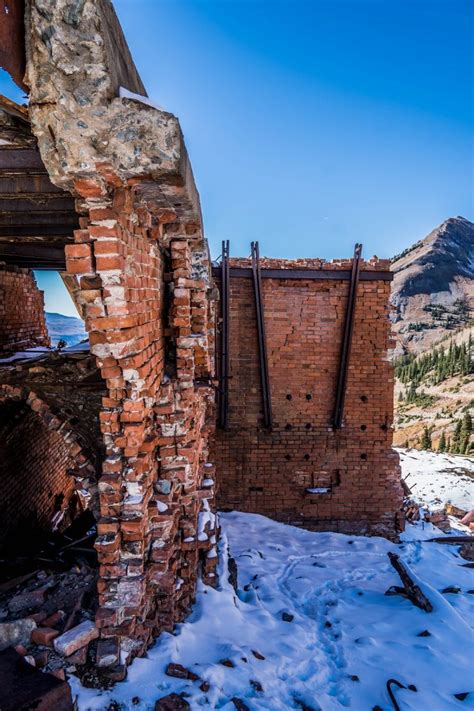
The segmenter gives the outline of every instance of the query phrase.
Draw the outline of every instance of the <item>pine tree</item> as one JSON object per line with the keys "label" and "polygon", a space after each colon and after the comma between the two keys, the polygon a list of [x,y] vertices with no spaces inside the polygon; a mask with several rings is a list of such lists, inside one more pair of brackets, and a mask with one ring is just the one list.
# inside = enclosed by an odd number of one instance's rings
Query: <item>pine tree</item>
{"label": "pine tree", "polygon": [[447,446],[445,433],[446,432],[442,431],[438,447],[438,451],[441,452],[445,452],[446,450],[446,446]]}
{"label": "pine tree", "polygon": [[464,415],[461,426],[459,438],[459,453],[464,454],[468,452],[470,448],[470,439],[473,427],[472,418],[468,410]]}
{"label": "pine tree", "polygon": [[461,440],[462,420],[457,420],[452,440],[451,451],[453,453],[460,453]]}
{"label": "pine tree", "polygon": [[431,450],[432,448],[431,434],[429,429],[426,426],[423,431],[423,434],[421,440],[421,448],[424,450]]}

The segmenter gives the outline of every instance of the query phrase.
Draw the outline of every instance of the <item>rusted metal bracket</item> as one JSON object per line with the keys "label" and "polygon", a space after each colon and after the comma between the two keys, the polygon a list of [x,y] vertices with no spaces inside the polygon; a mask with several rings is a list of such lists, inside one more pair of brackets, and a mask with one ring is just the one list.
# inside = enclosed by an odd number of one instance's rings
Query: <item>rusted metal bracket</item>
{"label": "rusted metal bracket", "polygon": [[222,242],[222,256],[220,268],[221,272],[221,318],[220,341],[219,377],[220,385],[219,389],[218,408],[219,415],[218,420],[220,428],[225,430],[228,429],[229,375],[229,335],[230,289],[229,260],[230,244],[228,240]]}
{"label": "rusted metal bracket", "polygon": [[251,242],[252,270],[254,288],[259,349],[260,374],[262,393],[262,399],[264,422],[264,426],[268,428],[272,428],[272,415],[271,396],[268,363],[266,338],[264,314],[264,309],[262,297],[262,288],[258,242]]}
{"label": "rusted metal bracket", "polygon": [[342,427],[350,357],[354,327],[357,293],[360,271],[360,265],[362,250],[362,244],[357,243],[354,250],[348,299],[341,351],[334,412],[333,417],[333,429],[339,429]]}

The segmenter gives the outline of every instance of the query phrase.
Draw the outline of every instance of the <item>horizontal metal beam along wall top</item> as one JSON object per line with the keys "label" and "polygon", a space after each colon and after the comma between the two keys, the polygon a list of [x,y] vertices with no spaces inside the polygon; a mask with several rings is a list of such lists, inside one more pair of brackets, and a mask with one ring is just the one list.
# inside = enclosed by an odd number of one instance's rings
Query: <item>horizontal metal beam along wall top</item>
{"label": "horizontal metal beam along wall top", "polygon": [[[262,278],[284,279],[297,280],[351,280],[351,270],[323,269],[319,270],[313,269],[283,269],[261,268],[260,273]],[[370,271],[361,271],[359,277],[359,281],[392,281],[394,276],[392,272],[388,271]],[[230,277],[239,278],[253,278],[253,273],[251,268],[241,267],[230,267],[229,272]],[[213,276],[219,278],[221,275],[221,267],[213,267]]]}

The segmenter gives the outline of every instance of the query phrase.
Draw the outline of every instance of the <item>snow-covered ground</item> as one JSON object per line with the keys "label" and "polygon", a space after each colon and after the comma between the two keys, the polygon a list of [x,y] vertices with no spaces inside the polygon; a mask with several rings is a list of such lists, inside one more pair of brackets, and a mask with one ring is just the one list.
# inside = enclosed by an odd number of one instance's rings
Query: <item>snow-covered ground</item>
{"label": "snow-covered ground", "polygon": [[398,449],[401,459],[402,475],[411,490],[413,499],[433,510],[442,508],[447,502],[466,510],[474,509],[474,457],[447,455],[412,449]]}
{"label": "snow-covered ground", "polygon": [[[407,686],[414,683],[417,691],[395,689],[395,695],[402,711],[441,711],[445,709],[474,709],[474,570],[464,566],[457,547],[426,542],[427,538],[441,533],[429,524],[409,525],[399,546],[382,539],[327,533],[314,533],[277,523],[259,515],[232,513],[222,515],[220,587],[216,590],[200,584],[193,615],[172,634],[163,634],[146,658],[134,660],[126,681],[105,692],[82,688],[74,676],[70,680],[81,710],[115,708],[153,711],[155,701],[170,692],[185,693],[191,709],[209,708],[235,711],[233,696],[243,701],[250,710],[322,709],[393,710],[385,685],[392,676]],[[402,597],[383,595],[390,586],[401,584],[387,557],[387,551],[397,551],[414,574],[435,609],[428,614]],[[165,676],[168,662],[180,663],[211,684],[208,692],[200,690],[201,681],[192,682]],[[226,566],[229,550],[238,565],[238,594],[227,580]],[[448,586],[460,587],[460,593],[442,592]],[[462,702],[453,695],[471,692]],[[233,666],[220,663],[229,659]]]}

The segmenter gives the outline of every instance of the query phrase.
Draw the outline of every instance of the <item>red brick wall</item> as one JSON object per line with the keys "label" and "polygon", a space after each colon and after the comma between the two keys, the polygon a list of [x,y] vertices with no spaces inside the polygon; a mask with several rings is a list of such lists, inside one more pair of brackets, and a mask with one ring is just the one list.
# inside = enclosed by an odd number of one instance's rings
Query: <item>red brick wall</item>
{"label": "red brick wall", "polygon": [[38,289],[33,273],[29,270],[7,265],[0,263],[0,352],[29,347],[37,345],[46,346],[50,343],[45,321],[43,292]]}
{"label": "red brick wall", "polygon": [[[401,504],[398,457],[392,450],[393,373],[387,356],[390,334],[388,315],[389,281],[360,281],[359,286],[343,428],[336,432],[331,427],[342,334],[349,282],[340,280],[320,280],[262,279],[274,425],[271,433],[263,428],[257,333],[253,286],[251,279],[231,277],[230,334],[229,431],[217,431],[212,456],[217,468],[218,508],[262,513],[282,521],[315,529],[393,534],[396,513]],[[308,266],[327,268],[348,267],[348,263],[318,264]],[[309,494],[306,488],[331,487],[328,493]],[[367,269],[386,268],[386,263],[365,263]],[[245,260],[231,260],[231,265],[249,266]],[[268,260],[263,266],[279,267],[282,263]]]}
{"label": "red brick wall", "polygon": [[[208,554],[215,546],[216,521],[212,511],[213,486],[202,481],[209,476],[207,440],[214,421],[213,392],[206,380],[212,369],[211,344],[212,303],[208,298],[209,263],[198,224],[180,224],[174,211],[159,208],[162,195],[158,186],[131,181],[128,188],[108,183],[108,191],[99,180],[77,180],[75,190],[85,198],[81,203],[81,230],[75,231],[75,244],[66,248],[67,270],[79,278],[78,302],[84,306],[92,353],[96,356],[107,390],[99,417],[106,454],[99,483],[100,509],[97,548],[99,563],[99,608],[96,619],[102,638],[118,644],[125,664],[136,654],[141,654],[160,630],[169,629],[191,609],[199,567],[208,583],[215,580],[215,556]],[[177,203],[186,199],[175,187]],[[102,173],[108,182],[114,178],[106,171]],[[101,644],[97,655],[101,661]]]}
{"label": "red brick wall", "polygon": [[52,518],[56,513],[65,509],[74,490],[74,478],[67,472],[74,464],[69,445],[59,433],[49,429],[38,414],[34,412],[26,402],[7,400],[0,408],[0,519],[2,523],[0,537],[0,542],[10,536],[14,536],[20,527],[20,533],[26,533],[27,529],[38,527],[50,532],[53,528]]}

